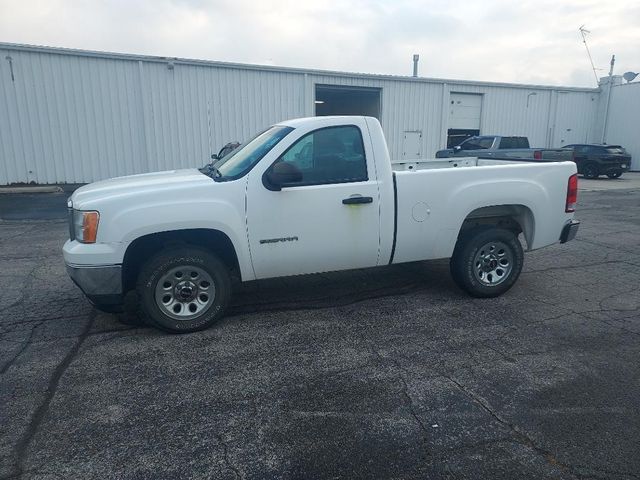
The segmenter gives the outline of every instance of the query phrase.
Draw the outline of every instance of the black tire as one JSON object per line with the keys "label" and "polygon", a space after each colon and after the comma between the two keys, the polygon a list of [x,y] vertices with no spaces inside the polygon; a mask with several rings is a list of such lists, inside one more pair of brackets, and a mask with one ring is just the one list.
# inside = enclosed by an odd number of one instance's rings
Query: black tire
{"label": "black tire", "polygon": [[582,173],[585,178],[592,179],[598,178],[599,174],[600,175],[598,166],[595,163],[591,162],[586,164],[582,167]]}
{"label": "black tire", "polygon": [[[490,226],[482,226],[471,229],[460,236],[456,244],[453,255],[450,260],[450,269],[453,280],[462,289],[474,297],[484,298],[495,297],[504,293],[512,287],[521,273],[524,257],[523,249],[516,235],[511,231]],[[489,272],[484,271],[483,266],[494,269]],[[494,250],[489,250],[488,245],[493,245]],[[484,279],[480,279],[480,275],[484,275]],[[501,265],[506,260],[507,264]],[[498,253],[503,250],[503,254]]]}
{"label": "black tire", "polygon": [[[160,252],[148,260],[142,267],[138,276],[136,288],[140,300],[141,314],[147,322],[163,330],[173,333],[188,333],[206,329],[218,321],[224,314],[231,296],[231,283],[227,266],[213,254],[202,248],[186,245],[177,247],[170,247]],[[170,297],[170,301],[164,302],[166,297]],[[206,302],[201,300],[201,296],[206,298]],[[166,284],[172,285],[165,289]],[[162,279],[163,285],[158,285]],[[186,290],[191,293],[185,295]]]}
{"label": "black tire", "polygon": [[612,172],[607,174],[607,177],[611,179],[616,179],[620,177],[621,176],[623,172],[621,171],[615,171],[617,172]]}

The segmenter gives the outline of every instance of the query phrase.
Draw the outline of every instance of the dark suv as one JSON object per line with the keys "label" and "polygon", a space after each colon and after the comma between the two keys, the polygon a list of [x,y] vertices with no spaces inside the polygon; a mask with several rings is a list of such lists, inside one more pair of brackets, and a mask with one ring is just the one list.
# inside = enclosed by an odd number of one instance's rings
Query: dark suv
{"label": "dark suv", "polygon": [[622,173],[629,170],[631,162],[631,157],[624,148],[618,145],[594,144],[571,144],[562,148],[573,149],[574,153],[574,159],[577,165],[578,173],[580,173],[586,178],[596,178],[600,175],[606,175],[611,179],[620,177]]}

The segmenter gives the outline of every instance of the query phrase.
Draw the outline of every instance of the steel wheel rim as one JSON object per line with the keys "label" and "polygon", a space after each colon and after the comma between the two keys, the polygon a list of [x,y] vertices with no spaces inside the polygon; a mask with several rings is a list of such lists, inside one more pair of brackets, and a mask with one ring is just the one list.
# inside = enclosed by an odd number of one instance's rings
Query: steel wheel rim
{"label": "steel wheel rim", "polygon": [[486,286],[495,286],[504,282],[510,275],[513,269],[514,257],[512,250],[503,242],[497,241],[493,241],[485,244],[477,250],[473,263],[473,272],[476,279],[482,284]]}
{"label": "steel wheel rim", "polygon": [[155,290],[155,302],[161,312],[173,319],[184,321],[191,320],[200,316],[213,304],[215,297],[215,287],[212,277],[202,268],[191,265],[182,265],[169,270],[159,278]]}

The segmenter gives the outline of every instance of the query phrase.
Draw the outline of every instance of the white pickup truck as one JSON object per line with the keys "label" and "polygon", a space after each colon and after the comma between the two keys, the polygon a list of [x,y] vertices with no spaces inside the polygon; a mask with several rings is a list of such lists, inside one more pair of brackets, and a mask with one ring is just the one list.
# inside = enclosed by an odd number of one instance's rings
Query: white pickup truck
{"label": "white pickup truck", "polygon": [[469,158],[391,163],[381,125],[374,117],[309,117],[288,121],[268,128],[230,154],[201,169],[176,170],[104,180],[77,189],[68,201],[70,238],[62,248],[69,275],[97,307],[109,311],[120,307],[127,292],[137,291],[142,313],[153,325],[171,332],[190,332],[208,327],[223,316],[231,295],[230,273],[235,270],[241,281],[360,268],[450,257],[451,274],[457,285],[475,297],[494,297],[510,289],[522,270],[523,256],[520,233],[529,251],[574,238],[580,223],[573,219],[577,196],[576,164],[572,162],[529,163]]}

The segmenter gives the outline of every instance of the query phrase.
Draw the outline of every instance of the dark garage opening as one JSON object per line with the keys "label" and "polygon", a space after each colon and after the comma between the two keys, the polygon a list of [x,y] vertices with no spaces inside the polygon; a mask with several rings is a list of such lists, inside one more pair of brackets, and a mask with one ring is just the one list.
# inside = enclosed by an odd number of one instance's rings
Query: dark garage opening
{"label": "dark garage opening", "polygon": [[475,129],[448,129],[447,142],[447,148],[452,148],[458,145],[463,141],[470,137],[479,135],[479,130]]}
{"label": "dark garage opening", "polygon": [[339,115],[360,115],[371,116],[380,119],[380,94],[381,90],[376,88],[352,87],[325,85],[316,85],[315,96],[316,116]]}

